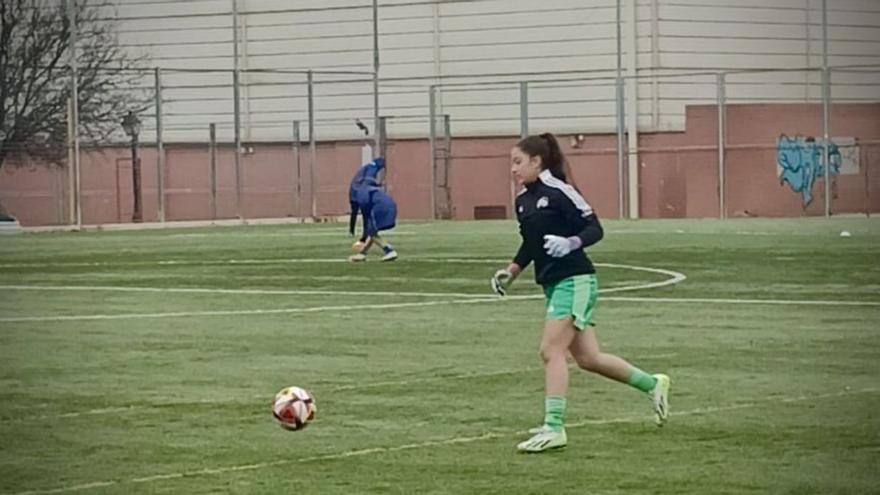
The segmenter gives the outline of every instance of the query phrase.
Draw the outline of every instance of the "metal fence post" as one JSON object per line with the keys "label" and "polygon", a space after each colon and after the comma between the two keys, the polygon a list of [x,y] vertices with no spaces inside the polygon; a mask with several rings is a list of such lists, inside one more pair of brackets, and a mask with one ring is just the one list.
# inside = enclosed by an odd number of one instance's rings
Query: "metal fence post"
{"label": "metal fence post", "polygon": [[70,51],[71,92],[71,109],[73,152],[72,175],[73,179],[72,202],[72,221],[79,229],[82,225],[81,168],[80,154],[78,84],[77,48],[78,28],[76,20],[76,6],[74,0],[67,0],[67,6],[70,29],[70,37],[69,41]]}
{"label": "metal fence post", "polygon": [[157,188],[158,200],[157,213],[158,221],[165,222],[165,203],[164,180],[165,153],[163,135],[163,105],[161,75],[161,68],[155,67],[155,96],[156,118],[156,139],[157,161]]}
{"label": "metal fence post", "polygon": [[[660,51],[660,42],[659,25],[660,21],[659,8],[659,0],[651,0],[651,65],[656,68],[661,66]],[[656,73],[652,73],[651,77],[652,97],[651,111],[652,115],[652,123],[651,127],[655,132],[659,129],[660,119],[659,103],[660,99],[659,93],[660,89],[659,80]]]}
{"label": "metal fence post", "polygon": [[212,220],[217,218],[217,153],[216,130],[216,124],[212,123],[209,126],[209,146],[210,168],[210,200],[212,216]]}
{"label": "metal fence post", "polygon": [[637,219],[640,215],[640,188],[639,133],[639,110],[638,89],[639,85],[637,48],[637,28],[638,22],[636,1],[632,0],[626,3],[626,12],[627,28],[625,37],[626,69],[627,75],[622,89],[625,93],[625,107],[624,117],[626,124],[627,150],[626,173],[628,206],[627,207],[628,218]]}
{"label": "metal fence post", "polygon": [[451,194],[451,174],[452,172],[450,164],[451,154],[451,118],[449,114],[443,114],[443,162],[442,160],[444,184],[443,185],[443,202],[444,206],[443,215],[444,220],[453,218],[454,210]]}
{"label": "metal fence post", "polygon": [[524,81],[519,83],[520,107],[520,136],[522,140],[529,136],[529,125],[528,118],[529,120],[528,108],[529,104],[528,93],[528,82]]}
{"label": "metal fence post", "polygon": [[316,163],[317,159],[315,129],[314,87],[313,73],[310,69],[307,73],[308,95],[308,125],[310,144],[310,184],[311,206],[311,214],[312,218],[317,218],[317,180],[316,176],[317,172],[317,167]]}
{"label": "metal fence post", "polygon": [[430,189],[430,198],[431,218],[436,219],[437,206],[436,201],[437,175],[436,150],[436,120],[437,118],[435,106],[436,102],[436,86],[432,85],[429,88],[429,143],[430,161],[429,159],[431,184]]}
{"label": "metal fence post", "polygon": [[302,200],[301,195],[302,191],[301,170],[301,159],[300,146],[301,142],[300,127],[300,121],[294,120],[292,126],[293,136],[292,149],[295,167],[294,202],[295,205],[294,210],[297,217],[302,217],[301,212]]}
{"label": "metal fence post", "polygon": [[626,217],[625,212],[625,183],[624,169],[625,165],[624,158],[624,146],[625,132],[624,115],[625,111],[624,94],[624,80],[621,76],[616,78],[616,97],[617,135],[617,153],[618,175],[618,198],[619,218],[622,219]]}
{"label": "metal fence post", "polygon": [[374,127],[377,131],[374,136],[373,154],[372,158],[377,158],[381,146],[380,137],[378,130],[380,125],[379,120],[380,107],[379,98],[379,73],[380,61],[378,19],[378,0],[373,0],[372,6],[373,24],[373,118],[373,123]]}
{"label": "metal fence post", "polygon": [[718,155],[718,183],[719,205],[719,218],[723,219],[727,217],[726,211],[725,180],[725,137],[726,127],[725,102],[726,98],[725,87],[725,73],[722,72],[717,74],[717,127],[718,133],[717,137]]}
{"label": "metal fence post", "polygon": [[822,76],[823,123],[823,152],[824,174],[824,215],[829,218],[831,214],[830,181],[830,131],[829,127],[831,95],[830,88],[830,71],[828,61],[828,31],[827,8],[827,0],[822,0],[822,25],[823,47]]}
{"label": "metal fence post", "polygon": [[[525,140],[529,135],[529,108],[528,85],[528,81],[522,81],[519,83],[520,109],[520,138]],[[517,193],[515,181],[511,175],[510,180],[510,196],[509,198],[510,212],[509,218],[516,218],[515,206]],[[573,178],[569,178],[571,181]]]}
{"label": "metal fence post", "polygon": [[241,119],[240,110],[240,88],[239,43],[239,27],[238,4],[237,0],[232,0],[233,28],[233,81],[234,115],[234,141],[235,151],[234,156],[236,203],[236,214],[238,218],[244,220],[242,200],[243,192],[241,162],[241,134],[240,123]]}
{"label": "metal fence post", "polygon": [[379,123],[377,127],[376,137],[378,144],[376,152],[379,156],[386,157],[387,151],[387,143],[388,139],[387,132],[387,120],[388,118],[384,116],[380,116],[378,120]]}
{"label": "metal fence post", "polygon": [[624,112],[624,91],[622,75],[622,9],[621,0],[616,0],[615,4],[616,28],[616,104],[617,126],[618,180],[618,198],[619,218],[625,218],[625,197],[624,174],[624,122],[625,117]]}
{"label": "metal fence post", "polygon": [[[451,117],[448,113],[443,115],[444,129],[444,140],[445,160],[448,161],[450,156],[451,150]],[[448,183],[448,173],[447,175],[447,185]]]}
{"label": "metal fence post", "polygon": [[[141,162],[138,154],[139,148],[138,133],[132,133],[130,145],[131,146],[132,168],[133,207],[132,220],[133,223],[139,223],[143,221],[142,183],[141,176]],[[134,115],[130,111],[129,116]]]}
{"label": "metal fence post", "polygon": [[831,189],[830,184],[831,178],[830,169],[831,165],[830,160],[830,109],[831,101],[830,86],[831,70],[826,66],[822,71],[823,126],[823,144],[822,159],[824,170],[824,194],[825,198],[824,205],[824,215],[827,217],[831,216]]}
{"label": "metal fence post", "polygon": [[68,198],[67,222],[72,225],[76,223],[76,179],[74,173],[74,165],[75,160],[74,141],[73,103],[72,96],[67,98],[67,129],[68,133],[67,140],[67,144],[68,166],[66,170],[66,174],[68,182],[67,186]]}
{"label": "metal fence post", "polygon": [[616,75],[619,79],[622,75],[622,9],[621,0],[616,0],[615,4],[616,28]]}

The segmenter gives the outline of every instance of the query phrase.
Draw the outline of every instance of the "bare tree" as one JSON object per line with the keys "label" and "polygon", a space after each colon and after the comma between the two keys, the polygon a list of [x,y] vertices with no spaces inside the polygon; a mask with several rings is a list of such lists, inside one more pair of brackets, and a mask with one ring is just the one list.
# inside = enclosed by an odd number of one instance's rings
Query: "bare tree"
{"label": "bare tree", "polygon": [[0,0],[0,165],[18,162],[25,156],[62,166],[65,162],[68,127],[68,100],[71,95],[70,45],[71,29],[69,9],[73,9],[77,38],[77,72],[79,131],[83,139],[100,141],[119,131],[119,122],[126,111],[144,107],[144,93],[125,90],[139,84],[141,77],[136,69],[142,66],[144,60],[128,53],[119,45],[113,2],[102,0]]}

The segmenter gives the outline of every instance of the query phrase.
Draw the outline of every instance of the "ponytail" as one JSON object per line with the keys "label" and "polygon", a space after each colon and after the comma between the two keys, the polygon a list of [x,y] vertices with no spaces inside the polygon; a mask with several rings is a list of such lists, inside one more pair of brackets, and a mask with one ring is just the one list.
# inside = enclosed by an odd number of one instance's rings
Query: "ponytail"
{"label": "ponytail", "polygon": [[542,169],[549,170],[552,175],[558,179],[567,183],[577,189],[574,179],[571,167],[563,153],[556,137],[551,133],[544,133],[537,136],[530,136],[521,140],[516,146],[521,150],[530,156],[540,156],[542,160]]}
{"label": "ponytail", "polygon": [[570,179],[569,168],[566,160],[557,140],[553,134],[549,133],[542,133],[539,137],[545,141],[547,145],[547,154],[546,169],[550,170],[551,174],[558,179],[566,182]]}

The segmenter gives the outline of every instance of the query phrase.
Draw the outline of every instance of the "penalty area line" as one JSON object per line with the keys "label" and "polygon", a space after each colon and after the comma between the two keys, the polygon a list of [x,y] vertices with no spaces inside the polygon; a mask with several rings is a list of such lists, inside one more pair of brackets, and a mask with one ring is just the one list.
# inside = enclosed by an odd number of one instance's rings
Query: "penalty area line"
{"label": "penalty area line", "polygon": [[[189,401],[170,401],[136,405],[134,404],[112,407],[108,407],[51,415],[32,416],[12,418],[0,418],[0,424],[20,423],[27,422],[77,418],[87,416],[159,410],[179,406],[185,406],[240,403],[265,400],[265,393],[244,398],[238,398],[237,402],[229,398],[217,399],[204,399]],[[364,383],[332,384],[317,385],[313,390],[320,396],[330,393],[363,390],[385,387],[413,386],[419,384],[459,380],[478,379],[535,372],[543,370],[543,366],[530,367],[480,372],[472,372],[456,374],[428,376],[403,380],[390,380]],[[666,359],[675,357],[678,353],[661,353],[643,356],[642,359]],[[569,365],[570,370],[577,370],[576,366]]]}
{"label": "penalty area line", "polygon": [[[97,488],[127,484],[139,484],[192,477],[217,475],[245,471],[251,471],[280,466],[323,461],[328,461],[369,455],[382,454],[436,447],[451,446],[509,437],[522,434],[521,430],[504,429],[467,437],[457,437],[393,446],[351,450],[345,452],[266,462],[204,469],[146,476],[124,480],[115,480],[99,481],[44,490],[33,490],[15,493],[12,495],[39,495],[74,492]],[[678,412],[674,411],[670,412],[670,416],[681,417],[722,413],[730,411],[755,408],[769,403],[791,403],[865,394],[877,393],[880,388],[867,388],[815,395],[789,396],[776,397],[736,404],[698,408]],[[604,425],[642,422],[647,420],[643,414],[613,418],[586,420],[571,423],[565,426],[570,429],[596,425]]]}
{"label": "penalty area line", "polygon": [[768,299],[743,299],[721,298],[677,298],[611,296],[600,300],[605,301],[632,302],[665,303],[710,304],[738,304],[761,305],[805,305],[828,306],[862,306],[875,307],[880,306],[880,301],[853,301],[831,300],[790,300]]}
{"label": "penalty area line", "polygon": [[[77,315],[43,316],[0,317],[0,322],[68,321],[190,317],[309,313],[327,311],[346,311],[364,309],[387,309],[454,304],[465,304],[540,299],[543,295],[507,296],[503,298],[493,295],[461,293],[376,292],[300,290],[242,289],[176,288],[108,286],[56,286],[0,285],[0,289],[13,290],[146,292],[159,293],[240,294],[267,295],[351,295],[370,296],[447,297],[456,299],[440,301],[430,301],[406,303],[392,303],[381,305],[355,305],[249,310],[227,310],[187,312]],[[665,275],[670,277],[664,280],[637,285],[600,289],[599,293],[608,293],[652,289],[677,284],[685,280],[687,276],[682,273],[664,269],[618,264],[597,264],[597,265]]]}

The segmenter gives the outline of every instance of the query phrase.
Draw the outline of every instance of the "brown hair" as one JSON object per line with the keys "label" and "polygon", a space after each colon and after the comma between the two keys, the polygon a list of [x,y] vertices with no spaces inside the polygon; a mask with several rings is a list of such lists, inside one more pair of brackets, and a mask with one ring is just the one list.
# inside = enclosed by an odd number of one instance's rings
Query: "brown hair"
{"label": "brown hair", "polygon": [[541,164],[542,170],[549,170],[554,177],[576,187],[570,166],[562,151],[556,138],[552,133],[544,133],[537,136],[530,136],[521,140],[516,146],[527,155],[531,157],[539,156],[541,159]]}

